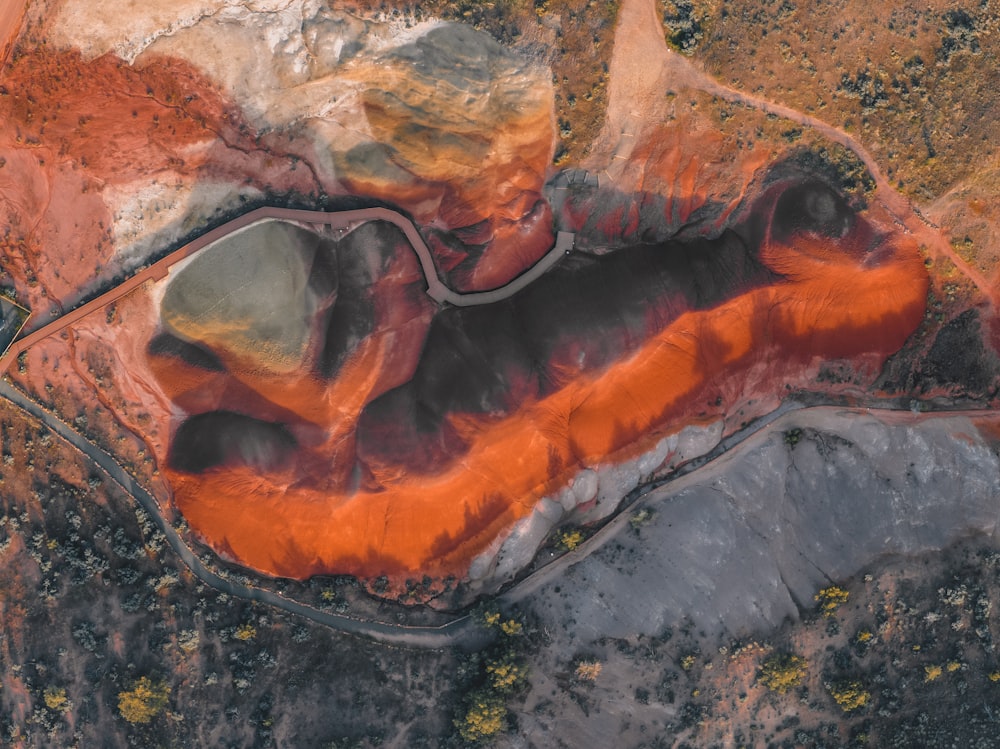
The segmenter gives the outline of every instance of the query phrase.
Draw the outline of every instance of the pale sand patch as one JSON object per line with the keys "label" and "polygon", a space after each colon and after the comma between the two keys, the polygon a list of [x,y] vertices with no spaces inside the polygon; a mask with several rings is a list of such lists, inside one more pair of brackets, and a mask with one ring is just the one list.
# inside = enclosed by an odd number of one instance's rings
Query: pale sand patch
{"label": "pale sand patch", "polygon": [[669,88],[684,85],[684,81],[679,79],[664,39],[662,26],[654,0],[623,0],[620,7],[613,51],[609,68],[608,102],[605,124],[593,144],[590,157],[584,166],[596,172],[616,168],[615,161],[626,163],[635,143],[646,129],[664,120],[668,107],[665,93]]}
{"label": "pale sand patch", "polygon": [[123,268],[133,268],[157,251],[176,243],[207,224],[213,218],[228,210],[235,209],[248,200],[254,200],[261,196],[260,190],[252,186],[213,181],[193,181],[180,175],[166,173],[150,182],[143,180],[119,186],[114,185],[106,186],[101,195],[112,214],[112,229],[115,247],[115,260]]}

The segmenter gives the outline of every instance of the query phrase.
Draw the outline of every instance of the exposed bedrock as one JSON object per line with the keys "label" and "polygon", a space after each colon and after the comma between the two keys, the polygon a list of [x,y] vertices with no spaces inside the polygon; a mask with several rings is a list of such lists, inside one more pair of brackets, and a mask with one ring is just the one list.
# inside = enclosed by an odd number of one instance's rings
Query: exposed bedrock
{"label": "exposed bedrock", "polygon": [[314,233],[285,222],[267,221],[219,240],[195,256],[180,270],[173,273],[161,305],[163,322],[168,330],[183,341],[195,341],[215,354],[249,360],[258,366],[281,372],[291,372],[301,367],[319,318],[335,302],[338,279],[331,245]]}
{"label": "exposed bedrock", "polygon": [[995,492],[1000,480],[994,420],[978,423],[964,416],[923,416],[816,408],[789,414],[706,469],[662,489],[641,504],[655,514],[637,530],[623,517],[607,532],[601,547],[528,595],[526,599],[552,633],[569,616],[577,622],[573,630],[582,643],[608,636],[655,635],[686,620],[707,634],[723,632],[738,636],[765,631],[814,607],[813,596],[820,587],[853,575],[885,554],[914,554],[939,549],[973,534],[996,535],[1000,511]]}
{"label": "exposed bedrock", "polygon": [[[751,341],[781,340],[780,326],[772,327],[778,315],[792,316],[786,336],[786,357],[851,356],[867,350],[893,351],[915,326],[923,300],[916,295],[927,283],[911,259],[897,281],[912,286],[908,289],[881,288],[868,301],[859,293],[844,325],[868,327],[871,318],[882,317],[881,323],[854,339],[822,311],[809,312],[821,299],[848,294],[852,272],[865,273],[850,263],[871,264],[874,281],[880,265],[895,253],[889,235],[855,214],[839,194],[816,178],[777,181],[741,211],[740,219],[714,239],[679,240],[630,247],[601,256],[574,253],[525,290],[502,302],[475,308],[451,308],[438,313],[431,325],[412,379],[368,404],[358,422],[358,457],[378,477],[394,464],[411,473],[436,473],[466,451],[476,437],[475,416],[483,427],[515,412],[524,404],[553,394],[580,378],[601,371],[631,355],[685,315],[712,310],[766,288],[802,290],[786,303],[761,299],[759,304],[775,309],[747,309],[745,316],[763,315],[759,327],[750,332]],[[692,368],[712,371],[733,352],[729,330],[719,331],[719,343],[706,334]],[[571,416],[568,428],[572,441],[586,428]],[[892,311],[900,294],[907,299],[897,320]],[[634,400],[650,404],[649,393],[636,394]],[[685,366],[685,352],[677,351],[675,364]],[[611,411],[621,406],[608,402]]]}
{"label": "exposed bedrock", "polygon": [[[555,146],[553,86],[548,66],[500,45],[491,37],[464,24],[433,21],[402,23],[367,19],[316,0],[238,4],[216,0],[166,0],[155,7],[129,9],[129,22],[123,25],[109,5],[69,0],[51,22],[56,43],[76,47],[89,57],[111,52],[141,68],[165,59],[187,60],[212,80],[227,100],[237,104],[252,134],[270,136],[306,163],[290,168],[313,178],[300,192],[358,196],[390,202],[408,212],[428,232],[431,246],[453,287],[465,290],[493,288],[510,280],[536,261],[553,243],[550,214],[541,194]],[[164,196],[175,205],[188,195]]]}
{"label": "exposed bedrock", "polygon": [[258,471],[275,471],[285,464],[296,446],[294,438],[283,426],[262,421],[240,414],[230,412],[214,411],[193,417],[182,424],[175,436],[170,462],[171,466],[178,470],[196,472],[219,466],[246,466]]}
{"label": "exposed bedrock", "polygon": [[[554,146],[551,81],[545,70],[518,57],[485,34],[462,25],[444,24],[364,65],[377,65],[377,72],[363,71],[372,84],[359,97],[373,139],[341,152],[333,142],[333,159],[338,174],[355,192],[388,198],[413,214],[418,221],[452,234],[430,233],[431,243],[452,286],[462,290],[486,289],[501,285],[525,269],[553,243],[548,207],[542,197],[542,189]],[[362,75],[362,62],[351,74]]]}
{"label": "exposed bedrock", "polygon": [[[342,236],[314,231],[286,221],[264,220],[214,243],[172,273],[160,306],[165,331],[151,341],[147,352],[161,364],[169,361],[203,370],[266,374],[293,374],[326,378],[335,375],[359,344],[377,328],[404,329],[419,323],[424,310],[433,305],[422,292],[422,278],[412,249],[398,228],[385,222],[371,221]],[[399,363],[393,373],[386,373],[387,388],[405,380],[412,371],[412,363]],[[419,339],[414,347],[400,344],[397,351],[413,361],[420,348]]]}
{"label": "exposed bedrock", "polygon": [[434,473],[465,452],[473,435],[463,435],[448,421],[451,415],[476,416],[492,422],[510,415],[524,404],[553,394],[587,373],[599,372],[631,354],[684,313],[713,308],[727,300],[777,279],[758,259],[760,239],[743,226],[716,239],[666,245],[639,246],[601,257],[574,254],[522,292],[504,301],[482,307],[445,309],[434,318],[412,379],[367,405],[358,424],[358,457],[373,470],[388,464],[402,464],[408,472]]}

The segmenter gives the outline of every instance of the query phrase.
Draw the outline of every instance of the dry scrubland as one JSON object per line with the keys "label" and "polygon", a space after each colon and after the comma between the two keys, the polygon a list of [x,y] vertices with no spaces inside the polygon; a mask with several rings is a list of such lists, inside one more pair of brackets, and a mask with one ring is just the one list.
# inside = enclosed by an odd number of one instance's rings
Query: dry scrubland
{"label": "dry scrubland", "polygon": [[436,17],[465,23],[489,33],[503,44],[551,66],[559,139],[553,161],[556,166],[573,165],[588,155],[589,147],[603,124],[607,103],[607,85],[618,3],[611,0],[434,0],[428,2],[414,3],[379,0],[363,0],[353,7],[369,11],[380,11],[390,16],[408,15],[417,20]]}
{"label": "dry scrubland", "polygon": [[987,4],[946,2],[894,5],[853,2],[843,5],[794,1],[729,4],[700,0],[662,4],[667,37],[672,46],[705,65],[706,70],[722,82],[815,115],[835,126],[842,126],[871,147],[899,187],[920,201],[932,200],[954,183],[981,169],[996,142],[997,17]]}
{"label": "dry scrubland", "polygon": [[[336,635],[329,630],[266,608],[222,596],[193,579],[172,555],[152,523],[128,498],[42,427],[5,405],[0,411],[4,459],[0,489],[0,583],[5,594],[0,609],[0,744],[19,747],[292,746],[438,746],[440,737],[453,732],[451,707],[463,685],[461,654],[394,649]],[[327,580],[315,588],[317,603],[334,609],[344,603],[346,583]]]}
{"label": "dry scrubland", "polygon": [[[0,743],[16,746],[448,747],[491,743],[514,748],[580,746],[559,733],[524,733],[523,726],[602,716],[622,747],[805,746],[993,746],[1000,715],[1000,662],[995,651],[1000,571],[998,551],[974,540],[944,553],[881,562],[853,578],[833,581],[802,607],[802,621],[738,640],[716,639],[693,625],[665,628],[654,636],[580,640],[564,648],[531,613],[485,604],[475,613],[494,640],[478,653],[406,651],[349,639],[266,608],[223,597],[190,578],[134,503],[41,427],[6,406],[0,410],[3,462],[0,468]],[[793,0],[737,4],[694,0],[660,5],[668,43],[728,86],[805,111],[848,131],[871,149],[896,185],[951,231],[955,252],[989,274],[998,266],[995,203],[1000,163],[996,155],[997,28],[990,5],[938,3],[911,8],[853,1],[844,7]],[[94,272],[94,261],[112,257],[111,216],[100,199],[101,175],[119,174],[123,151],[136,163],[168,165],[193,178],[222,151],[244,153],[219,178],[238,181],[248,173],[268,195],[301,196],[319,188],[294,145],[275,136],[253,139],[245,123],[187,65],[154,63],[137,70],[106,57],[85,63],[73,52],[47,58],[21,52],[2,91],[12,139],[41,155],[26,173],[74,199],[97,257],[66,257],[63,278],[49,277],[41,247],[65,244],[59,224],[43,237],[28,231],[33,222],[62,212],[62,203],[30,205],[0,246],[25,284],[21,292],[45,316],[50,305],[71,304],[93,278],[109,284],[119,267]],[[470,23],[553,70],[557,135],[553,164],[571,166],[584,159],[604,121],[617,4],[598,0],[504,0],[489,2],[435,0],[415,6],[363,3],[390,16],[441,17]],[[149,413],[120,403],[111,374],[113,348],[96,344],[78,348],[76,330],[27,354],[13,378],[125,464],[150,489],[163,491],[151,444]],[[995,396],[996,359],[984,344],[985,326],[968,285],[952,266],[928,258],[932,281],[924,323],[878,382],[888,391],[984,402]],[[721,134],[720,153],[739,154],[773,143],[840,185],[859,207],[872,198],[870,180],[853,155],[792,124],[694,91],[667,91],[675,128],[711,121]],[[435,612],[378,601],[389,581],[318,578],[304,585],[275,580],[261,583],[323,608],[397,621],[435,621]],[[393,596],[403,604],[435,598],[445,606],[456,580],[408,579]],[[855,394],[851,362],[832,362],[820,370],[816,388]],[[199,143],[211,130],[230,141],[186,165],[163,143]],[[574,550],[586,534],[566,528],[543,553]],[[93,111],[93,102],[114,88],[130,93],[127,105]],[[106,325],[122,327],[131,307],[126,303],[106,310]],[[220,572],[248,582],[246,574],[215,560]],[[632,530],[639,533],[652,516],[635,515]],[[577,623],[571,614],[563,624],[572,642]],[[201,93],[186,99],[177,81]],[[68,154],[76,169],[56,170]],[[119,150],[104,149],[108,131]],[[27,168],[13,158],[0,168]]]}
{"label": "dry scrubland", "polygon": [[[706,0],[662,1],[661,7],[667,41],[725,85],[804,111],[846,131],[866,145],[885,168],[892,184],[953,231],[955,248],[966,259],[993,273],[997,268],[998,254],[994,231],[986,224],[997,221],[993,207],[1000,155],[996,153],[1000,81],[998,11],[989,3],[935,1],[930,3],[814,3],[789,0],[732,4]],[[962,208],[938,216],[939,201],[957,193]]]}
{"label": "dry scrubland", "polygon": [[[1000,661],[993,646],[1000,632],[996,611],[1000,589],[1000,553],[979,541],[968,542],[940,555],[891,560],[815,591],[816,599],[803,602],[802,621],[736,640],[708,635],[688,622],[653,635],[573,641],[574,618],[568,617],[559,644],[531,612],[484,603],[474,613],[494,641],[476,653],[406,651],[347,639],[268,609],[219,596],[178,568],[163,540],[133,502],[63,447],[47,430],[6,407],[1,414],[4,463],[26,466],[15,474],[4,471],[0,573],[6,596],[2,609],[0,731],[14,746],[175,746],[461,747],[475,745],[569,747],[557,734],[519,733],[519,725],[607,715],[622,747],[835,746],[991,746],[998,716],[990,710],[1000,688]],[[309,587],[317,605],[357,613],[363,593],[349,580],[319,579]],[[656,508],[631,514],[625,532],[640,535],[656,519]],[[578,548],[584,535],[568,531],[552,542],[560,551]],[[404,614],[382,604],[381,617]]]}
{"label": "dry scrubland", "polygon": [[569,652],[545,649],[545,633],[537,633],[542,648],[528,656],[528,670],[534,689],[528,702],[513,705],[514,719],[551,729],[543,738],[537,732],[496,742],[501,747],[578,747],[580,739],[561,732],[573,715],[593,726],[607,724],[616,746],[644,749],[730,747],[993,747],[1000,714],[993,706],[1000,697],[1000,659],[994,646],[1000,627],[994,608],[1000,603],[1000,553],[974,540],[940,553],[907,559],[889,559],[847,581],[821,588],[802,611],[802,620],[764,634],[737,639],[708,637],[691,623],[665,629],[656,636],[599,639]]}

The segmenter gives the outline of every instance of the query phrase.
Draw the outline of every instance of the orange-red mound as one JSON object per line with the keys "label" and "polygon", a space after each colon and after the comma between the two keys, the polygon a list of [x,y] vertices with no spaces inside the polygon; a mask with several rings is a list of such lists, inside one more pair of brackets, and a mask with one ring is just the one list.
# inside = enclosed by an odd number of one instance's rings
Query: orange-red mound
{"label": "orange-red mound", "polygon": [[[225,464],[199,474],[168,471],[178,508],[212,547],[255,569],[282,576],[303,577],[318,573],[463,575],[471,561],[515,520],[528,514],[539,498],[569,480],[582,466],[630,457],[676,424],[711,413],[726,413],[733,401],[751,396],[768,397],[816,357],[881,359],[898,349],[923,316],[927,281],[915,242],[900,236],[877,237],[863,219],[847,237],[834,241],[806,233],[783,239],[769,238],[762,248],[762,261],[785,278],[727,300],[715,308],[684,313],[625,360],[597,374],[581,375],[550,396],[526,404],[507,418],[461,430],[473,439],[466,454],[439,474],[382,476],[378,489],[367,488],[364,476],[345,486],[328,479],[353,451],[353,427],[392,351],[389,337],[370,337],[325,393],[316,381],[288,383],[244,376],[246,386],[330,432],[310,446],[301,441],[301,456],[289,467],[269,472]],[[754,385],[741,384],[748,371],[763,366],[768,373]],[[722,404],[705,407],[721,395]]]}

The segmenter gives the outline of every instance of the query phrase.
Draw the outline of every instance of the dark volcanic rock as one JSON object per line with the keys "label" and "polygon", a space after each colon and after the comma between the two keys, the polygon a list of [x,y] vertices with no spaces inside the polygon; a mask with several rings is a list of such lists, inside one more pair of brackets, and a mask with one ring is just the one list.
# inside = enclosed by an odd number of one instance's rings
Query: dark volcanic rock
{"label": "dark volcanic rock", "polygon": [[583,373],[598,372],[631,353],[685,312],[710,308],[748,290],[774,281],[776,276],[759,262],[757,240],[749,227],[739,227],[743,232],[727,231],[717,239],[629,247],[607,256],[572,255],[528,288],[501,302],[477,307],[447,309],[434,319],[412,380],[368,404],[358,427],[358,455],[369,464],[404,463],[409,471],[427,472],[441,469],[447,459],[461,453],[468,445],[447,422],[450,414],[486,414],[498,418],[514,412],[523,402],[552,394]]}
{"label": "dark volcanic rock", "polygon": [[237,413],[216,411],[191,417],[180,426],[173,442],[170,458],[171,467],[180,471],[198,473],[223,465],[247,465],[259,470],[275,470],[285,462],[295,447],[296,442],[286,428]]}

